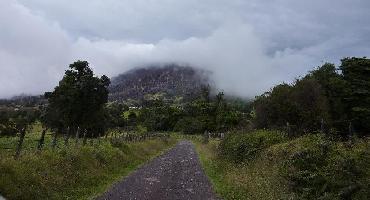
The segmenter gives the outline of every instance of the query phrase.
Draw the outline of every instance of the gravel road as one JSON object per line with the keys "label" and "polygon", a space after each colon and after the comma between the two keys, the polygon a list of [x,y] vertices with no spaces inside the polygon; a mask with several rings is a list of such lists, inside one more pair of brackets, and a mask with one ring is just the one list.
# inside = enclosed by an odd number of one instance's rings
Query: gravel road
{"label": "gravel road", "polygon": [[122,199],[129,200],[133,199],[142,200],[208,200],[217,199],[213,191],[209,181],[202,169],[196,152],[192,143],[188,141],[180,141],[177,145],[166,153],[156,158],[147,164],[143,166],[121,181],[115,184],[105,193],[96,199],[99,200],[114,200]]}

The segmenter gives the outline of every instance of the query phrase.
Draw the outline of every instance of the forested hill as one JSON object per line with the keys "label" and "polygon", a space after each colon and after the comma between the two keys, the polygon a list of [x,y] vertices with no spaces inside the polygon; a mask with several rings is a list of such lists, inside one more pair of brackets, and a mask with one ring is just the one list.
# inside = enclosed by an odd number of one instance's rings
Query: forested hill
{"label": "forested hill", "polygon": [[202,86],[210,84],[208,76],[210,72],[203,71],[189,66],[184,66],[176,64],[168,64],[160,66],[155,65],[134,69],[120,75],[112,78],[112,82],[109,88],[110,91],[109,98],[111,100],[125,101],[129,99],[142,100],[147,94],[161,94],[165,96],[165,98],[173,99],[177,97],[181,97],[185,99],[195,96],[200,92]]}

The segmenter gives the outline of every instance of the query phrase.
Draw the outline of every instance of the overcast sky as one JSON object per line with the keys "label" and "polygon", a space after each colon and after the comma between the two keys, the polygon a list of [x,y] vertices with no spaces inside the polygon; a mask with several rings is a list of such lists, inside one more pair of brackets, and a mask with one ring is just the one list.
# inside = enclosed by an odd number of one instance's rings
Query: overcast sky
{"label": "overcast sky", "polygon": [[31,94],[41,94],[55,87],[69,64],[78,59],[89,61],[96,74],[114,76],[130,69],[147,63],[170,62],[186,63],[213,71],[213,77],[219,88],[229,92],[245,96],[254,96],[268,89],[276,83],[292,80],[326,61],[338,63],[341,58],[349,56],[370,56],[370,0],[364,0],[186,0],[181,1],[169,0],[31,0],[0,0],[0,97],[8,97],[22,93]]}

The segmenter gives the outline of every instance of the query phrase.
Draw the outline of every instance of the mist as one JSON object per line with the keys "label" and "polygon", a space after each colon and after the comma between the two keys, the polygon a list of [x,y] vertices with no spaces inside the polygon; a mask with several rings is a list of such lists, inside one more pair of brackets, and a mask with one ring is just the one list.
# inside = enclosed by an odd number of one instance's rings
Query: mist
{"label": "mist", "polygon": [[[370,14],[366,11],[370,10],[370,3],[365,0],[351,1],[351,5],[344,0],[323,2],[316,0],[309,3],[298,3],[292,0],[286,1],[272,1],[268,3],[257,1],[190,1],[178,3],[163,0],[159,3],[144,1],[96,1],[90,2],[81,0],[73,1],[73,6],[68,1],[56,3],[38,0],[2,0],[0,6],[0,97],[5,98],[23,93],[30,94],[41,94],[54,88],[62,77],[69,64],[77,60],[87,60],[97,75],[105,74],[112,77],[138,66],[154,63],[183,63],[212,72],[212,78],[218,88],[228,93],[245,97],[252,97],[266,91],[276,83],[288,82],[325,62],[338,62],[341,58],[349,56],[370,56],[369,22]],[[86,13],[71,7],[85,8]]]}

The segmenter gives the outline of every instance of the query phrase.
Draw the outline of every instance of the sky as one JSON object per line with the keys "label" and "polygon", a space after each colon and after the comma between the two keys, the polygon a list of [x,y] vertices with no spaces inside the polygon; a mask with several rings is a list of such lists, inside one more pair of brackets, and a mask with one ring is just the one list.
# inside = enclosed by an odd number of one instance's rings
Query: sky
{"label": "sky", "polygon": [[112,77],[138,66],[153,63],[181,63],[212,71],[212,78],[220,90],[240,96],[252,97],[270,89],[273,85],[283,82],[289,82],[326,62],[332,62],[338,64],[343,57],[370,57],[370,0],[364,0],[223,0],[188,0],[184,1],[166,0],[29,0],[0,0],[0,97],[5,98],[21,94],[42,94],[46,91],[51,91],[62,77],[69,64],[77,60],[87,60],[97,75],[105,74]]}

